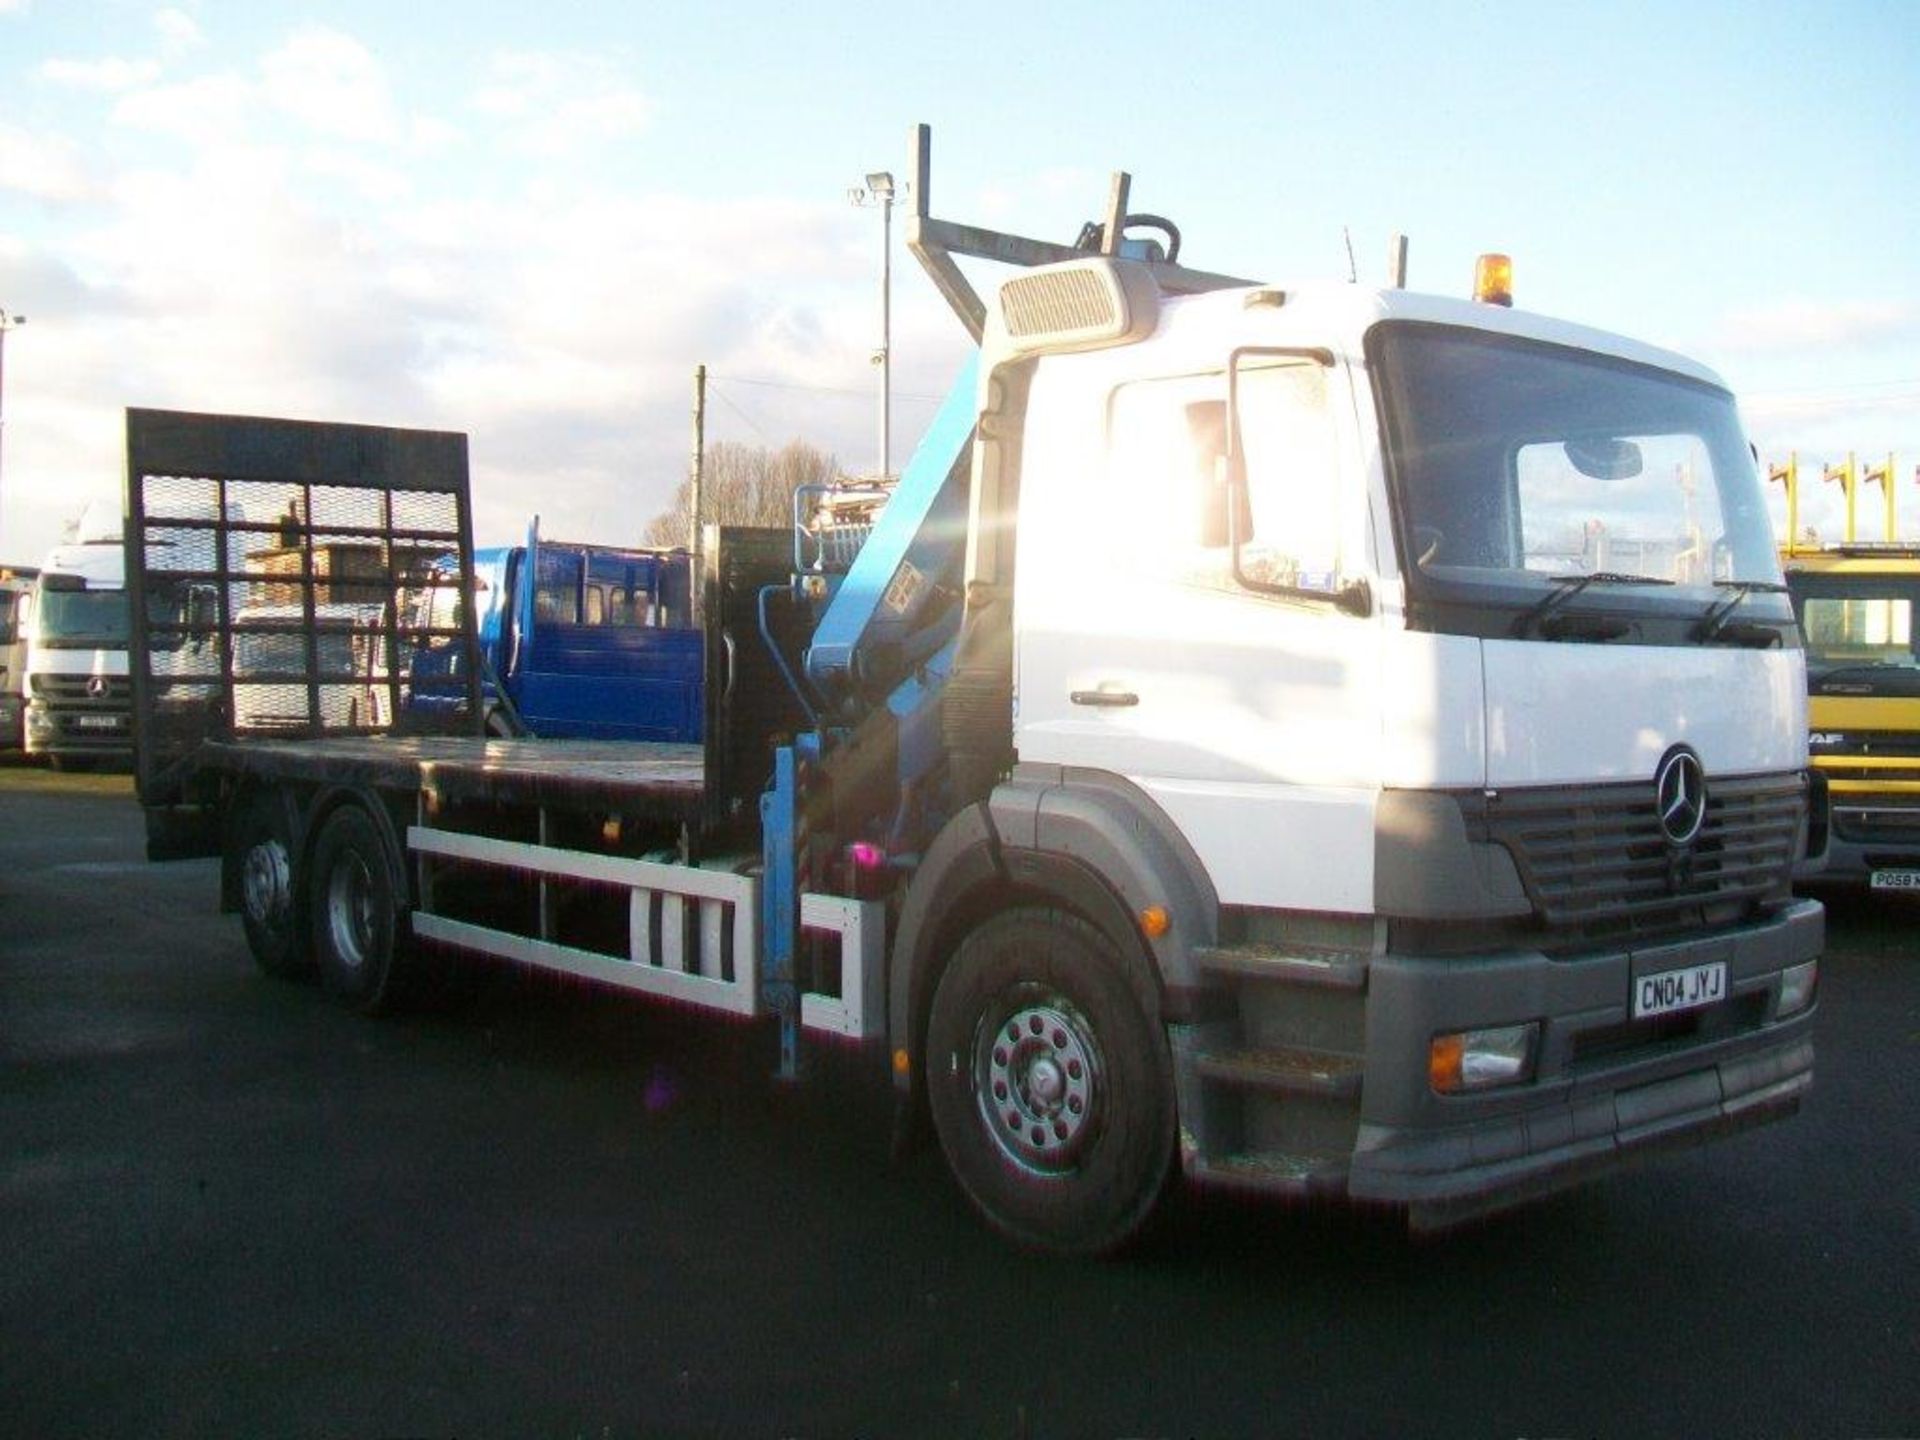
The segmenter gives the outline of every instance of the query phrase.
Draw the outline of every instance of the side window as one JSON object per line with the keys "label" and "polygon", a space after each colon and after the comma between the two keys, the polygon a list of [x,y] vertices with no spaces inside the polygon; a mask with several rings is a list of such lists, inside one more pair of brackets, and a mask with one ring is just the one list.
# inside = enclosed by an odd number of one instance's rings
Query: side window
{"label": "side window", "polygon": [[587,586],[584,593],[585,609],[585,624],[598,626],[607,623],[607,593],[605,587],[596,584]]}
{"label": "side window", "polygon": [[1255,582],[1332,590],[1340,568],[1338,471],[1335,430],[1327,402],[1327,368],[1315,362],[1254,354],[1243,357],[1236,367],[1236,436],[1244,461],[1248,528],[1240,533],[1242,573]]}
{"label": "side window", "polygon": [[1113,502],[1100,519],[1109,532],[1104,538],[1133,568],[1195,583],[1232,588],[1224,463],[1227,440],[1225,376],[1213,374],[1126,383],[1112,393],[1108,417],[1107,487]]}
{"label": "side window", "polygon": [[581,559],[579,555],[544,548],[539,552],[535,604],[536,622],[571,624],[578,623],[581,585]]}
{"label": "side window", "polygon": [[1235,376],[1238,432],[1247,480],[1244,490],[1227,484],[1230,437],[1227,376],[1221,373],[1132,382],[1116,388],[1109,404],[1107,472],[1120,544],[1137,567],[1200,585],[1248,593],[1234,575],[1233,542],[1239,538],[1241,571],[1252,581],[1332,589],[1340,561],[1335,428],[1329,415],[1325,367],[1294,358],[1254,354],[1241,357]]}

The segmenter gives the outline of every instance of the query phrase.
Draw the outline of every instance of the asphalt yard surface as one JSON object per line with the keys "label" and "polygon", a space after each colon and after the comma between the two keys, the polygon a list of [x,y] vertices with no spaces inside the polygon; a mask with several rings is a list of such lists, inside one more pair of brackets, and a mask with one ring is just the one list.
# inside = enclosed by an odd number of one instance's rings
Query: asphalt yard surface
{"label": "asphalt yard surface", "polygon": [[367,1021],[253,969],[235,918],[218,915],[214,862],[145,865],[138,814],[123,777],[55,776],[15,766],[0,772],[0,1432],[23,1436],[1167,1435],[1850,1436],[1920,1435],[1920,909],[1856,902],[1834,912],[1823,973],[1816,1092],[1794,1121],[1684,1152],[1439,1240],[1411,1243],[1383,1218],[1188,1197],[1142,1254],[1108,1263],[1057,1263],[1011,1253],[973,1220],[933,1153],[888,1162],[888,1097],[878,1061],[836,1053],[797,1091],[772,1085],[769,1035],[534,977],[502,973],[459,1013]]}

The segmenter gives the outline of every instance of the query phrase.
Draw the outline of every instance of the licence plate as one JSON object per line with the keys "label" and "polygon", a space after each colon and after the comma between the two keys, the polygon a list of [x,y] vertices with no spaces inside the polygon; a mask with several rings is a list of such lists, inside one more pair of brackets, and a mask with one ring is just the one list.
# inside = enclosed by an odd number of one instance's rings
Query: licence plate
{"label": "licence plate", "polygon": [[1726,997],[1726,966],[1724,962],[1714,962],[1640,977],[1634,983],[1633,1015],[1636,1019],[1698,1008],[1716,1003]]}
{"label": "licence plate", "polygon": [[105,730],[119,729],[120,717],[109,715],[82,715],[75,718],[77,727],[82,729]]}
{"label": "licence plate", "polygon": [[1872,890],[1920,890],[1920,870],[1912,869],[1893,869],[1871,871],[1869,885]]}

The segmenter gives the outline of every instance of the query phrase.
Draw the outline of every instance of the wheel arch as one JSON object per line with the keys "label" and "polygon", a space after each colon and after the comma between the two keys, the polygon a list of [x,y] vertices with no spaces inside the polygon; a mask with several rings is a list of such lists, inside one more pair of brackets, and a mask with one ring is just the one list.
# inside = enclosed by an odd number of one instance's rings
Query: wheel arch
{"label": "wheel arch", "polygon": [[[902,907],[889,978],[889,1032],[897,1091],[918,1110],[928,1015],[941,974],[963,936],[992,916],[1017,904],[1057,905],[1095,926],[1139,982],[1150,986],[1164,1019],[1182,1017],[1194,984],[1191,951],[1216,939],[1218,907],[1215,891],[1191,846],[1151,797],[1119,776],[1057,767],[1019,766],[987,799],[954,817],[931,845]],[[1150,906],[1165,909],[1169,927],[1156,938],[1145,933],[1139,917]]]}

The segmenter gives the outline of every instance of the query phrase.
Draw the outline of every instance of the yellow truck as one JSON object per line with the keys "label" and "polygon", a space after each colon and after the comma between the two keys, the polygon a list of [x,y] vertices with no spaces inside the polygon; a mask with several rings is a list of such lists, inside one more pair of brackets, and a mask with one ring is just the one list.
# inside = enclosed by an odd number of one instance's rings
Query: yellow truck
{"label": "yellow truck", "polygon": [[1828,861],[1812,879],[1832,885],[1864,886],[1877,891],[1920,891],[1920,655],[1915,617],[1920,608],[1920,542],[1861,542],[1789,550],[1782,555],[1785,577],[1805,636],[1811,766],[1828,791]]}

